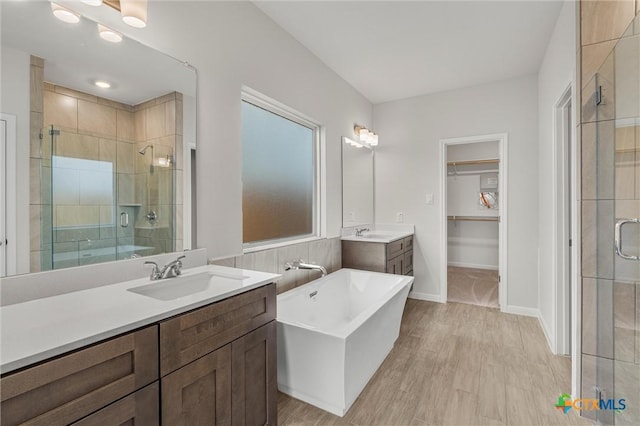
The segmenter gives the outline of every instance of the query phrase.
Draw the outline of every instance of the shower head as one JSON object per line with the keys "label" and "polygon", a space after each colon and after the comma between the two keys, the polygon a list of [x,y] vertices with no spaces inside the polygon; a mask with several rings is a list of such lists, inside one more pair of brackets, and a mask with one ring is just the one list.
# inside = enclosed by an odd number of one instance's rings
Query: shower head
{"label": "shower head", "polygon": [[147,148],[151,147],[153,151],[153,145],[149,144],[147,145],[143,148],[138,151],[140,155],[145,155]]}

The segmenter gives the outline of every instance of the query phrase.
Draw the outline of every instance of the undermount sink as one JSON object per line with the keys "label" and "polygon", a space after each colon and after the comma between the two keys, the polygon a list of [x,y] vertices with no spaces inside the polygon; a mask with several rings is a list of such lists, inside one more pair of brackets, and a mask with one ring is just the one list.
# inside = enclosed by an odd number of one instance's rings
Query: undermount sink
{"label": "undermount sink", "polygon": [[361,235],[357,238],[381,239],[386,239],[390,238],[393,234],[385,233],[366,233]]}
{"label": "undermount sink", "polygon": [[149,284],[144,285],[127,289],[127,291],[160,300],[167,301],[176,299],[205,291],[215,288],[238,286],[238,282],[250,277],[243,275],[228,274],[205,272],[196,274],[190,275],[182,275],[174,278],[170,278],[154,281]]}

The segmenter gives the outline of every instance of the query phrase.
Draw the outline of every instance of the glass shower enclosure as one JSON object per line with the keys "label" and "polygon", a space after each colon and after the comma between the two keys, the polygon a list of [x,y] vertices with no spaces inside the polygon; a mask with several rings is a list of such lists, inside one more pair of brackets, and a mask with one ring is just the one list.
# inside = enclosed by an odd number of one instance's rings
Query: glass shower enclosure
{"label": "glass shower enclosure", "polygon": [[582,397],[600,400],[600,410],[582,410],[582,415],[603,424],[640,425],[640,144],[640,16],[636,18],[588,85],[588,99],[583,99],[582,183]]}
{"label": "glass shower enclosure", "polygon": [[42,130],[41,200],[40,223],[42,245],[50,247],[41,256],[41,270],[59,269],[174,251],[174,219],[175,214],[173,156],[171,147],[158,144],[147,144],[82,134],[52,125]]}

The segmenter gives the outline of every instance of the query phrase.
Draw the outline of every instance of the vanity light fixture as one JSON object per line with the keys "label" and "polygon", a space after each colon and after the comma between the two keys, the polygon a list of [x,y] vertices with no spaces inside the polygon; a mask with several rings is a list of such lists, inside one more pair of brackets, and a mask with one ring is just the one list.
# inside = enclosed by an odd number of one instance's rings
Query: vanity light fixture
{"label": "vanity light fixture", "polygon": [[142,28],[146,27],[147,17],[147,0],[120,0],[121,14],[123,21],[127,24],[136,28]]}
{"label": "vanity light fixture", "polygon": [[82,2],[88,5],[93,6],[101,6],[103,2],[103,0],[82,0]]}
{"label": "vanity light fixture", "polygon": [[104,89],[108,89],[112,86],[111,85],[109,82],[101,80],[97,80],[94,84],[98,87]]}
{"label": "vanity light fixture", "polygon": [[53,13],[55,17],[66,23],[72,23],[74,24],[80,22],[80,14],[76,13],[71,10],[56,3],[51,2],[52,13]]}
{"label": "vanity light fixture", "polygon": [[358,137],[360,141],[368,145],[373,147],[378,145],[378,135],[373,132],[365,127],[358,125],[354,125],[354,132]]}
{"label": "vanity light fixture", "polygon": [[114,43],[118,43],[123,40],[123,36],[119,33],[101,24],[97,24],[99,32],[100,37],[105,40]]}
{"label": "vanity light fixture", "polygon": [[347,137],[343,137],[343,142],[353,146],[357,148],[361,148],[365,146],[364,144],[358,141],[353,140]]}

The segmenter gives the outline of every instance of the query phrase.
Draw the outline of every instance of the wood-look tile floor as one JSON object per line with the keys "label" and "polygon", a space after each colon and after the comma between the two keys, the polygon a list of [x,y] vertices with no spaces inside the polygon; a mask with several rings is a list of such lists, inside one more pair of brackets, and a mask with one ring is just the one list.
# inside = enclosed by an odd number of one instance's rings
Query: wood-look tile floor
{"label": "wood-look tile floor", "polygon": [[570,359],[551,354],[537,319],[501,313],[497,309],[457,303],[442,304],[409,299],[405,308],[400,335],[392,351],[345,416],[341,418],[281,393],[278,400],[278,424],[283,425],[558,425],[593,424],[571,412],[565,415],[553,406],[562,392],[570,393]]}
{"label": "wood-look tile floor", "polygon": [[498,271],[472,268],[448,266],[447,287],[447,297],[449,302],[456,302],[499,308],[498,295]]}

